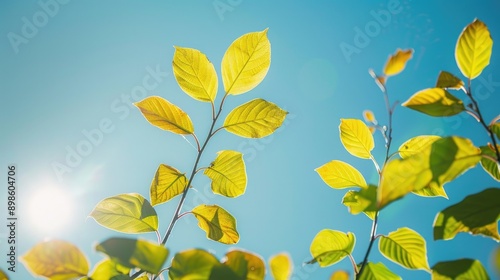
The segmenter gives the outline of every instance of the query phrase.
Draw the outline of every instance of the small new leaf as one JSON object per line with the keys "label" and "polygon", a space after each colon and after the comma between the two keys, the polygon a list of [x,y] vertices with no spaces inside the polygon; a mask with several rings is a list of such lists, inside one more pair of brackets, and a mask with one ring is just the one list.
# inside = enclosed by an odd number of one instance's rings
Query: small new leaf
{"label": "small new leaf", "polygon": [[463,87],[464,86],[464,82],[462,80],[450,73],[445,71],[441,71],[438,77],[438,79],[436,83],[436,87],[446,89],[453,89],[457,90]]}
{"label": "small new leaf", "polygon": [[382,254],[383,255],[390,260],[408,269],[418,269],[429,270],[429,266],[427,260],[425,239],[416,232],[408,228],[404,227],[392,232],[387,236],[381,236],[379,243],[379,249]]}
{"label": "small new leaf", "polygon": [[353,155],[357,157],[367,159],[371,158],[371,151],[374,147],[374,142],[373,137],[369,129],[363,121],[356,119],[341,119],[341,122],[339,126],[340,134],[340,139],[343,145],[348,152]]}
{"label": "small new leaf", "polygon": [[214,193],[233,198],[242,195],[245,191],[247,183],[247,179],[244,160],[243,162],[243,156],[240,152],[227,150],[219,152],[216,158],[209,167],[203,173],[212,180],[211,186]]}
{"label": "small new leaf", "polygon": [[221,243],[228,244],[236,244],[239,240],[239,235],[236,229],[236,220],[231,214],[221,207],[216,205],[199,205],[192,210],[191,213],[194,214],[198,221],[198,225],[202,230],[206,232],[207,238]]}
{"label": "small new leaf", "polygon": [[315,236],[310,247],[310,252],[313,258],[314,259],[308,262],[309,264],[319,262],[320,267],[324,267],[332,265],[340,261],[352,253],[355,243],[355,236],[352,232],[344,233],[336,230],[324,229]]}
{"label": "small new leaf", "polygon": [[186,135],[194,133],[194,128],[190,118],[182,109],[162,98],[158,96],[153,96],[145,98],[141,101],[134,103],[139,109],[148,122],[159,128],[173,133]]}
{"label": "small new leaf", "polygon": [[366,265],[365,269],[363,271],[362,275],[358,276],[357,280],[401,280],[402,278],[396,274],[391,271],[382,263],[381,262],[377,263],[368,262]]}
{"label": "small new leaf", "polygon": [[432,279],[439,280],[465,279],[484,280],[488,280],[490,279],[484,267],[480,261],[471,259],[458,259],[460,260],[447,261],[439,262],[432,267]]}
{"label": "small new leaf", "polygon": [[375,117],[373,112],[370,110],[364,110],[363,113],[363,117],[366,122],[371,123],[375,125],[377,125],[377,121]]}
{"label": "small new leaf", "polygon": [[324,182],[329,186],[335,189],[341,189],[354,186],[358,186],[362,188],[366,188],[368,187],[364,178],[362,174],[356,169],[352,166],[347,163],[337,160],[333,160],[329,162],[314,170],[319,174],[319,175]]}
{"label": "small new leaf", "polygon": [[489,127],[491,131],[495,136],[496,134],[497,139],[499,139],[500,141],[500,123],[493,123],[495,124],[491,124]]}
{"label": "small new leaf", "polygon": [[269,262],[270,269],[272,275],[275,280],[288,280],[291,278],[293,271],[293,263],[290,256],[286,253],[281,253],[270,257]]}
{"label": "small new leaf", "polygon": [[422,90],[416,93],[412,96],[405,102],[401,105],[409,108],[423,113],[428,115],[437,117],[452,116],[464,111],[465,111],[465,107],[462,101],[444,89],[442,88],[430,88]]}
{"label": "small new leaf", "polygon": [[390,55],[388,61],[387,61],[384,69],[384,73],[386,76],[390,76],[398,74],[402,71],[403,71],[405,67],[408,60],[412,58],[413,51],[414,50],[410,49],[405,50],[397,49],[397,51],[392,55]]}
{"label": "small new leaf", "polygon": [[187,179],[185,175],[178,170],[170,166],[163,164],[161,164],[158,168],[152,181],[150,189],[150,194],[151,202],[153,206],[158,204],[163,203],[168,201],[174,197],[182,193],[185,189],[187,185]]}

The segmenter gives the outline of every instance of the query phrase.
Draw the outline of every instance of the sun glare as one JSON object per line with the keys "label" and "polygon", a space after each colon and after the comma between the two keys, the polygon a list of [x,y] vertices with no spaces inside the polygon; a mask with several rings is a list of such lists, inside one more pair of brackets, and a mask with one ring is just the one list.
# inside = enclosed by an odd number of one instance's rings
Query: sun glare
{"label": "sun glare", "polygon": [[63,229],[69,225],[73,212],[73,204],[71,197],[68,193],[61,189],[53,187],[41,188],[34,193],[30,199],[29,204],[29,210],[28,215],[30,224],[39,231],[46,233],[56,232]]}

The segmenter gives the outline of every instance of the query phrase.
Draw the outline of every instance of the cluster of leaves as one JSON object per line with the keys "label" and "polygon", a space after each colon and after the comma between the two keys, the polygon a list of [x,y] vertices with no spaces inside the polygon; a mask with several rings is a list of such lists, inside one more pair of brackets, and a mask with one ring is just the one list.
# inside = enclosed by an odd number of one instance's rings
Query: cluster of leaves
{"label": "cluster of leaves", "polygon": [[[201,171],[211,180],[212,192],[230,199],[244,194],[247,184],[247,176],[243,156],[239,151],[221,150],[209,165],[200,168],[201,157],[208,143],[218,131],[225,130],[241,137],[258,138],[268,136],[281,126],[288,113],[276,105],[263,99],[254,99],[235,108],[227,115],[221,127],[215,128],[223,110],[224,102],[228,96],[242,94],[255,88],[266,76],[271,63],[271,48],[266,31],[248,33],[235,40],[228,48],[222,60],[221,69],[224,94],[219,105],[215,104],[218,88],[218,77],[213,65],[203,53],[195,49],[176,47],[173,60],[173,71],[180,88],[193,99],[210,104],[212,109],[211,125],[204,141],[200,143],[189,115],[180,108],[159,96],[148,97],[135,104],[147,121],[154,126],[166,131],[193,138],[197,148],[197,154],[192,171],[188,175],[167,164],[160,164],[150,186],[150,201],[137,193],[120,194],[100,201],[89,215],[102,226],[121,233],[135,234],[155,232],[158,238],[157,242],[136,238],[112,237],[98,244],[95,249],[107,257],[96,265],[91,273],[86,256],[75,246],[62,240],[53,240],[39,243],[22,257],[23,263],[35,275],[55,279],[72,279],[77,278],[97,280],[104,279],[158,279],[166,270],[170,279],[263,279],[266,272],[264,261],[256,254],[239,250],[231,250],[220,262],[213,254],[201,249],[191,249],[175,254],[169,267],[164,267],[169,254],[166,243],[177,221],[185,215],[192,214],[198,221],[198,225],[206,234],[207,238],[225,244],[235,244],[240,240],[235,218],[225,209],[218,205],[199,205],[188,211],[180,213],[195,176]],[[162,239],[159,230],[159,218],[154,206],[170,201],[180,195],[177,207]],[[275,279],[288,279],[291,275],[291,259],[284,253],[270,258],[270,266]]]}
{"label": "cluster of leaves", "polygon": [[[327,185],[335,189],[357,188],[346,193],[342,202],[352,214],[363,213],[373,221],[369,244],[362,262],[356,263],[352,255],[356,239],[354,233],[325,229],[319,232],[312,241],[310,251],[313,258],[310,263],[318,263],[322,267],[330,266],[349,256],[351,260],[356,279],[402,279],[382,263],[369,262],[368,258],[374,242],[379,239],[378,246],[380,253],[388,259],[408,269],[420,269],[431,273],[433,279],[490,279],[479,260],[465,259],[438,262],[431,269],[427,260],[425,239],[414,230],[404,227],[384,235],[376,232],[379,214],[386,206],[410,193],[425,197],[447,196],[443,186],[479,163],[493,179],[500,181],[500,146],[495,143],[500,136],[500,116],[496,117],[488,124],[484,120],[477,102],[471,92],[471,82],[489,64],[493,42],[485,24],[476,19],[463,30],[457,42],[455,56],[459,68],[468,81],[466,88],[462,80],[447,72],[441,72],[435,87],[417,92],[401,105],[432,116],[451,116],[463,112],[470,114],[484,127],[491,140],[487,145],[475,147],[470,139],[457,136],[443,137],[435,135],[420,135],[406,141],[394,153],[390,154],[392,135],[392,118],[396,103],[390,104],[386,84],[388,78],[401,72],[412,55],[412,50],[399,50],[389,58],[381,75],[370,72],[383,93],[388,113],[388,126],[379,125],[372,111],[364,111],[365,122],[357,119],[342,119],[339,127],[341,143],[349,153],[359,158],[372,160],[379,176],[378,185],[368,184],[357,169],[345,162],[333,160],[316,169],[319,175]],[[461,232],[483,235],[499,241],[498,224],[500,217],[500,188],[489,188],[479,193],[469,195],[462,201],[439,212],[434,221],[434,240],[451,239]],[[371,153],[374,148],[372,133],[379,130],[386,141],[386,157],[381,168]],[[464,102],[450,93],[448,89],[463,90],[472,103],[464,107]],[[331,276],[335,279],[348,279],[347,271],[337,271]]]}

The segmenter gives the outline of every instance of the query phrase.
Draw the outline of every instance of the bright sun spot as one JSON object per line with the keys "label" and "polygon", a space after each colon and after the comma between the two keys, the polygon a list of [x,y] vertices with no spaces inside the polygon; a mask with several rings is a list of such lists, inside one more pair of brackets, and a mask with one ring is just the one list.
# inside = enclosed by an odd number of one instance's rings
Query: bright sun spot
{"label": "bright sun spot", "polygon": [[41,188],[32,194],[28,204],[28,215],[30,224],[39,231],[47,233],[60,231],[69,225],[72,217],[74,204],[69,194],[62,190],[54,187],[50,188]]}

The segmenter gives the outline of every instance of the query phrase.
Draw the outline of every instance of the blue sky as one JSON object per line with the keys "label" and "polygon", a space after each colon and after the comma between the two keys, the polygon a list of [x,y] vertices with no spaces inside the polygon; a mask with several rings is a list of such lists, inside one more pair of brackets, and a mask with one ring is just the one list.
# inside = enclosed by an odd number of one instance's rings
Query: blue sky
{"label": "blue sky", "polygon": [[[380,73],[388,56],[398,48],[413,48],[415,52],[405,71],[387,82],[391,101],[404,101],[418,90],[433,86],[440,69],[460,75],[454,57],[455,43],[462,29],[477,17],[488,25],[494,41],[491,64],[473,84],[486,120],[497,116],[500,102],[499,69],[500,46],[495,40],[500,37],[500,2],[446,1],[431,4],[408,0],[360,1],[86,1],[56,1],[42,0],[38,2],[0,1],[0,65],[2,106],[0,124],[1,178],[5,178],[8,165],[17,166],[18,200],[17,256],[22,255],[36,243],[49,238],[66,240],[78,244],[94,265],[102,256],[93,250],[96,243],[118,234],[100,226],[87,215],[100,200],[119,193],[139,192],[147,198],[152,177],[161,162],[185,172],[191,170],[196,150],[182,138],[149,125],[131,103],[150,95],[159,95],[182,108],[192,117],[198,135],[207,134],[211,108],[190,98],[177,86],[171,67],[174,45],[199,49],[209,57],[219,74],[222,56],[231,42],[243,34],[268,28],[268,36],[272,46],[272,64],[264,81],[251,92],[228,99],[224,113],[244,102],[259,97],[275,103],[290,112],[283,127],[272,136],[257,140],[244,139],[225,132],[217,135],[207,148],[202,161],[208,165],[219,150],[234,149],[244,153],[249,181],[245,195],[234,199],[223,198],[209,193],[209,180],[199,175],[193,183],[199,192],[190,192],[184,210],[201,203],[220,204],[237,218],[241,239],[236,247],[256,252],[265,259],[284,250],[294,259],[298,279],[325,279],[336,269],[351,269],[347,259],[332,267],[302,266],[303,261],[310,259],[309,246],[316,233],[325,228],[355,232],[357,239],[354,257],[360,263],[367,244],[371,221],[363,215],[352,216],[340,202],[345,192],[331,189],[323,183],[314,169],[333,159],[346,161],[360,169],[370,183],[377,183],[377,174],[370,162],[352,157],[341,146],[338,130],[340,118],[362,118],[362,110],[371,109],[382,124],[387,121],[382,95],[368,73],[369,67]],[[493,267],[489,259],[492,251],[498,244],[489,239],[460,234],[452,241],[432,241],[432,222],[437,212],[461,200],[467,195],[497,185],[479,166],[446,185],[449,201],[442,198],[427,199],[411,195],[387,207],[381,214],[378,232],[384,235],[406,225],[426,237],[429,262],[431,266],[439,261],[466,258],[479,258],[493,278]],[[442,119],[429,117],[398,105],[394,118],[393,150],[410,137],[423,134],[458,135],[470,137],[476,145],[483,145],[489,140],[480,126],[465,115]],[[208,241],[192,216],[179,221],[167,246],[173,253],[197,246],[208,249],[219,257],[232,247]],[[62,228],[53,230],[37,225],[34,213],[58,204],[57,192],[66,196],[72,210],[58,212],[70,221]],[[373,250],[370,260],[383,263],[406,279],[427,279],[425,271],[405,271]],[[161,232],[165,231],[176,205],[175,201],[158,206]],[[377,135],[375,156],[381,162],[385,153],[382,138]],[[13,279],[26,279],[30,276],[19,262]],[[102,133],[89,147],[81,143],[98,130]],[[357,40],[356,33],[367,28],[371,33],[363,43]],[[7,238],[4,227],[0,241],[3,257]],[[377,15],[384,12],[391,16],[377,23]],[[55,171],[58,164],[65,164],[68,172]],[[71,154],[79,148],[86,152],[78,157]],[[6,199],[3,191],[0,204],[5,209]],[[154,233],[140,236],[155,240]],[[356,50],[351,53],[345,51],[346,46]],[[226,4],[224,11],[216,8]]]}

